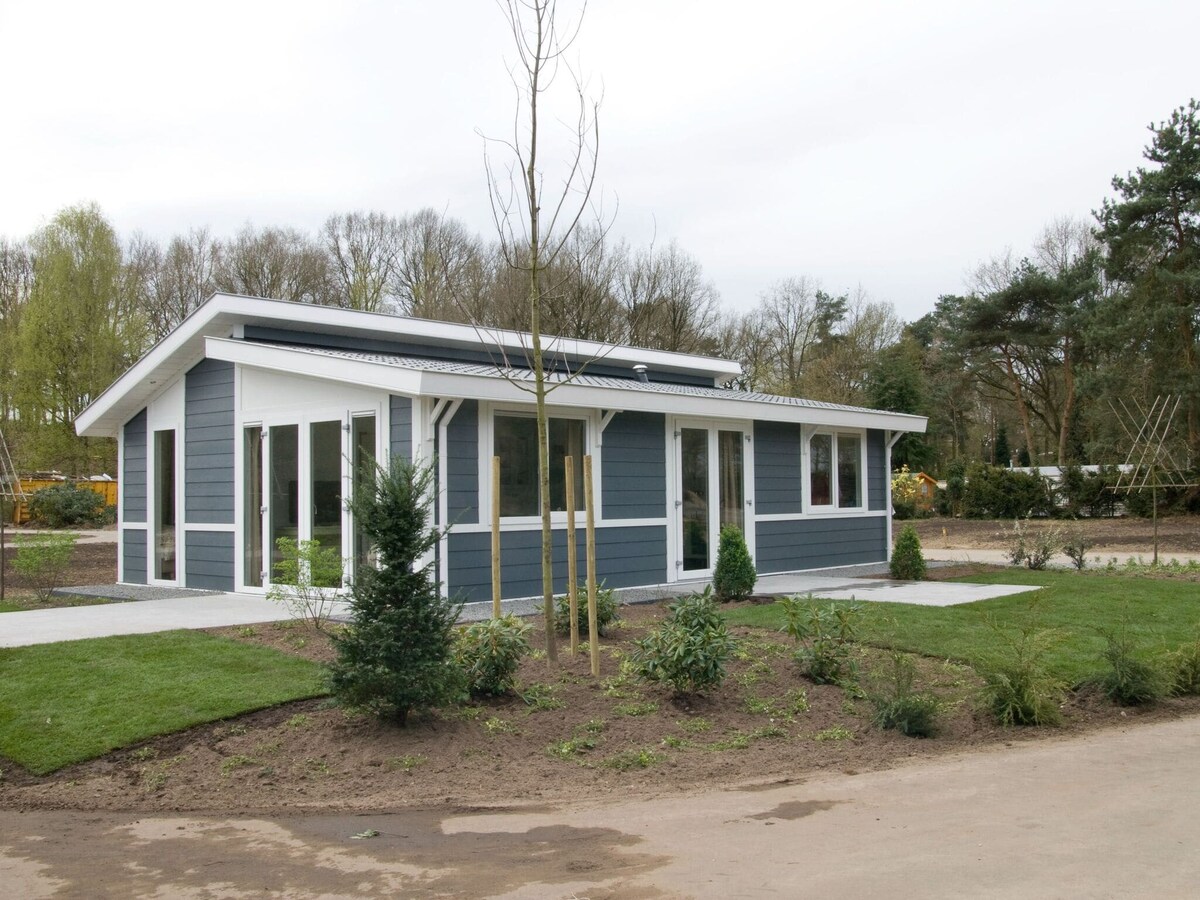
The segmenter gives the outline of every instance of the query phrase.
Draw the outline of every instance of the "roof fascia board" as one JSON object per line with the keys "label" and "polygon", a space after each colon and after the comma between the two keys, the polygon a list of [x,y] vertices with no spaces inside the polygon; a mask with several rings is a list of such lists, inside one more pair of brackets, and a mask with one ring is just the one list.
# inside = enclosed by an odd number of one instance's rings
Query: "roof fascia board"
{"label": "roof fascia board", "polygon": [[[229,311],[241,317],[257,317],[282,322],[322,325],[369,333],[375,336],[396,336],[410,339],[443,341],[467,348],[494,347],[525,352],[529,350],[529,335],[522,332],[322,306],[216,293],[209,302],[220,301],[222,305],[233,304]],[[741,364],[718,358],[610,344],[545,334],[542,338],[544,352],[548,355],[563,353],[584,360],[596,359],[634,364],[642,363],[653,369],[657,367],[726,381],[741,374]]]}
{"label": "roof fascia board", "polygon": [[[297,352],[290,348],[248,343],[235,340],[208,338],[206,356],[248,366],[370,387],[411,396],[431,396],[509,402],[532,402],[532,387],[498,376],[418,370],[360,360],[304,353],[302,365],[297,360]],[[896,431],[925,432],[926,420],[922,417],[877,411],[853,411],[791,406],[746,399],[726,399],[598,387],[568,382],[554,387],[547,395],[548,406],[614,409],[728,419],[800,422],[820,426],[888,429]]]}

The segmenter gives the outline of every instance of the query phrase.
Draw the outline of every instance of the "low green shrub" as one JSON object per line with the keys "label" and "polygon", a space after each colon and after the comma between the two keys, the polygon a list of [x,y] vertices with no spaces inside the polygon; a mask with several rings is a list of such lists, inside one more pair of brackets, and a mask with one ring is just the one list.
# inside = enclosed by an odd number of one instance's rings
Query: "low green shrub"
{"label": "low green shrub", "polygon": [[984,681],[982,692],[984,702],[1000,725],[1055,725],[1061,722],[1061,708],[1066,686],[1049,671],[1048,661],[1055,638],[1054,632],[1027,626],[1014,633],[993,626],[997,651],[993,660],[979,669]]}
{"label": "low green shrub", "polygon": [[527,636],[533,627],[511,613],[500,617],[474,623],[460,630],[455,647],[455,660],[465,673],[469,693],[473,696],[497,696],[512,693],[515,686],[515,676],[521,660],[531,649]]}
{"label": "low green shrub", "polygon": [[1070,559],[1077,570],[1084,570],[1087,565],[1087,554],[1095,545],[1095,541],[1088,536],[1082,527],[1076,526],[1066,532],[1062,540],[1062,551]]}
{"label": "low green shrub", "polygon": [[1126,622],[1115,628],[1102,631],[1106,646],[1102,655],[1109,668],[1100,680],[1100,687],[1109,699],[1123,706],[1137,706],[1150,704],[1164,696],[1168,689],[1164,672],[1157,666],[1141,657],[1138,641]]}
{"label": "low green shrub", "polygon": [[274,576],[267,594],[267,598],[284,606],[294,618],[308,623],[318,630],[322,630],[333,611],[338,592],[342,586],[344,564],[338,547],[324,547],[316,540],[297,540],[282,536],[276,543],[279,560],[273,564]]}
{"label": "low green shrub", "polygon": [[671,605],[669,618],[644,639],[637,641],[631,659],[638,677],[645,681],[668,684],[677,694],[700,693],[720,685],[726,677],[725,664],[734,653],[735,643],[713,601],[712,590],[709,586],[703,593],[695,593]]}
{"label": "low green shrub", "polygon": [[913,526],[907,524],[900,532],[896,540],[889,566],[892,577],[901,580],[923,580],[926,573],[926,564],[923,555],[918,534]]}
{"label": "low green shrub", "polygon": [[1044,570],[1052,558],[1063,549],[1065,543],[1062,530],[1054,525],[1040,528],[1031,528],[1028,519],[1023,523],[1017,518],[1010,533],[1007,556],[1014,565],[1026,564],[1030,570]]}
{"label": "low green shrub", "polygon": [[105,504],[102,496],[89,488],[65,482],[34,491],[29,497],[28,508],[31,522],[53,528],[99,526],[106,523]]}
{"label": "low green shrub", "polygon": [[805,675],[818,684],[844,684],[854,682],[857,674],[851,651],[862,609],[858,604],[834,604],[824,607],[814,605],[810,594],[803,598],[798,595],[782,598],[779,602],[785,617],[784,631],[801,645],[795,653],[795,658]]}
{"label": "low green shrub", "polygon": [[69,566],[78,535],[70,533],[59,533],[41,532],[30,535],[20,535],[15,538],[14,545],[18,551],[11,564],[14,571],[28,586],[34,590],[38,599],[44,602],[49,600],[55,588],[59,587]]}
{"label": "low green shrub", "polygon": [[931,694],[915,690],[916,667],[910,656],[894,651],[891,656],[891,664],[883,675],[877,679],[875,690],[867,695],[874,708],[873,723],[884,730],[895,730],[905,735],[915,737],[930,737],[936,732],[936,721],[940,706],[938,699]]}
{"label": "low green shrub", "polygon": [[[609,626],[617,621],[619,604],[614,590],[606,588],[601,581],[596,589],[597,629],[599,637],[607,636]],[[589,638],[587,591],[586,583],[580,583],[577,588],[577,613],[579,634],[581,638]],[[569,597],[565,594],[555,598],[555,630],[562,634],[570,634],[570,612]]]}
{"label": "low green shrub", "polygon": [[741,529],[734,525],[725,525],[720,532],[718,553],[713,576],[713,586],[717,600],[723,602],[742,600],[749,597],[757,580],[757,573]]}

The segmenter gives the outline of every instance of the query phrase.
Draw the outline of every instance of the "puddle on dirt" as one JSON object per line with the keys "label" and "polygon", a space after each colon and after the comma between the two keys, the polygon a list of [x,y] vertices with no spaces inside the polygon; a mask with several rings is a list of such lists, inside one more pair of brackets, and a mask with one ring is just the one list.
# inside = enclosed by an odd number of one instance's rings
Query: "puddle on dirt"
{"label": "puddle on dirt", "polygon": [[746,817],[755,820],[768,820],[772,819],[788,821],[792,821],[812,815],[817,812],[829,810],[843,801],[787,801],[777,805],[774,809]]}
{"label": "puddle on dirt", "polygon": [[[615,829],[557,825],[508,831],[443,833],[441,814],[424,811],[398,814],[236,819],[193,816],[90,816],[86,822],[68,813],[5,814],[4,840],[0,841],[0,870],[15,878],[18,895],[94,896],[193,895],[256,893],[287,897],[493,896],[539,884],[591,896],[653,896],[656,892],[628,882],[670,861],[664,857],[631,851],[642,839]],[[360,839],[368,831],[378,831],[378,836]]]}

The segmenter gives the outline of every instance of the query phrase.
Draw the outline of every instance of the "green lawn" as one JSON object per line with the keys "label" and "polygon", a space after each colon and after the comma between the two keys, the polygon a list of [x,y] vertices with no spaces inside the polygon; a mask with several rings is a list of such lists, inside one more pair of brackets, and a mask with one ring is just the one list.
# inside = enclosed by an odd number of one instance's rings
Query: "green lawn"
{"label": "green lawn", "polygon": [[[1076,684],[1102,671],[1103,629],[1117,627],[1126,617],[1148,651],[1171,649],[1196,639],[1200,631],[1200,588],[1194,582],[1142,579],[1131,577],[1013,569],[958,580],[976,583],[1043,584],[1041,591],[950,607],[924,607],[892,603],[865,603],[860,638],[867,644],[964,662],[974,667],[986,667],[1003,641],[993,625],[1013,633],[1028,624],[1054,630],[1056,640],[1049,662],[1056,674]],[[732,623],[778,629],[784,621],[777,605],[732,610],[728,617]]]}
{"label": "green lawn", "polygon": [[275,651],[190,631],[114,637],[0,650],[0,754],[41,775],[147,738],[285,702],[323,694],[320,665]]}

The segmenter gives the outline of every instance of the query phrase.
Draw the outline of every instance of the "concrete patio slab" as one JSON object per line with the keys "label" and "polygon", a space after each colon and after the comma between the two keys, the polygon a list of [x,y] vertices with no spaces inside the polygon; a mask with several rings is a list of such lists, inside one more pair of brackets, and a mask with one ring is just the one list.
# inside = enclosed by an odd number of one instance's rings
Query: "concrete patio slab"
{"label": "concrete patio slab", "polygon": [[[117,585],[67,588],[63,592],[130,600],[111,604],[0,613],[0,648],[128,634],[143,634],[179,629],[198,629],[283,621],[292,618],[286,608],[259,595]],[[951,606],[1037,590],[1037,586],[947,583],[943,582],[908,582],[862,577],[886,571],[886,567],[874,565],[805,573],[762,576],[754,589],[758,596],[812,595],[816,599],[892,602],[928,606]],[[694,581],[617,591],[621,603],[641,603],[672,598],[703,589],[709,581]],[[502,610],[523,616],[541,613],[541,599],[505,601]],[[478,621],[492,616],[490,601],[465,604],[459,621]],[[348,603],[334,604],[333,618],[348,619]]]}
{"label": "concrete patio slab", "polygon": [[[152,633],[180,629],[198,629],[288,620],[292,617],[284,607],[261,596],[242,594],[217,593],[203,596],[177,597],[91,606],[70,607],[5,613],[0,614],[0,647],[13,647],[119,635]],[[344,604],[339,604],[338,613],[345,614]]]}

